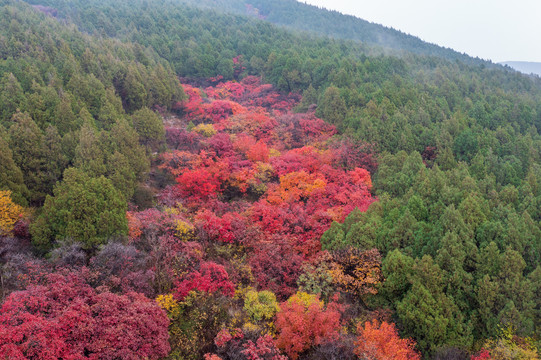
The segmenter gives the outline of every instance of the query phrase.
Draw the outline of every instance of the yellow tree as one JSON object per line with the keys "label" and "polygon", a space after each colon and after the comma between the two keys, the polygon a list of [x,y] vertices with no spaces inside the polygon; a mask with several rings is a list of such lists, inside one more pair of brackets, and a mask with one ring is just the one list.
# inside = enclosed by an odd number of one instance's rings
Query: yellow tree
{"label": "yellow tree", "polygon": [[11,191],[7,190],[2,190],[0,193],[0,236],[4,236],[10,233],[13,229],[14,225],[23,213],[23,208],[12,201],[11,196]]}

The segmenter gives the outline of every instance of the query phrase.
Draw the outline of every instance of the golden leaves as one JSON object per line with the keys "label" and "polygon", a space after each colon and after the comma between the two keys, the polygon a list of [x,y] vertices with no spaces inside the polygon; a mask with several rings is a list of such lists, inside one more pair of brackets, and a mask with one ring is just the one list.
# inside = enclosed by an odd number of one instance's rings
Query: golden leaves
{"label": "golden leaves", "polygon": [[7,190],[2,190],[4,191],[0,191],[0,235],[4,236],[8,234],[13,230],[14,226],[17,221],[24,213],[24,209],[20,206],[14,203],[11,198],[11,191]]}
{"label": "golden leaves", "polygon": [[339,287],[342,291],[361,296],[368,294],[377,294],[377,286],[383,279],[381,268],[381,257],[377,249],[364,251],[354,248],[348,248],[346,249],[337,251],[333,253],[329,271],[333,279],[333,283]]}

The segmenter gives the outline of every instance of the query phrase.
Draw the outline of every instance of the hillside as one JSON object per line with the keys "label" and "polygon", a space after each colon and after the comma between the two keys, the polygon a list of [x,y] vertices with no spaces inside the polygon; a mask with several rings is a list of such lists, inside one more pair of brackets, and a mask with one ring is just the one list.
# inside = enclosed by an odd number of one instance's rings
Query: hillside
{"label": "hillside", "polygon": [[[38,359],[202,359],[209,360],[364,359],[504,359],[539,359],[541,324],[541,79],[442,49],[397,32],[292,1],[249,2],[237,0],[201,1],[190,7],[185,1],[131,0],[0,0],[0,358]],[[381,30],[394,49],[354,37],[330,20],[346,23],[367,40]],[[276,25],[281,16],[298,29]],[[311,30],[319,20],[320,32]]]}

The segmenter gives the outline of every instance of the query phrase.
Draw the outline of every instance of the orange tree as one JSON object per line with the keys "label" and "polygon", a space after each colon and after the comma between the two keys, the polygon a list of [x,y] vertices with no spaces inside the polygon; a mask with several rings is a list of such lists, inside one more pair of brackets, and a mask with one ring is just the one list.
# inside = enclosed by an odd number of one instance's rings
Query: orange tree
{"label": "orange tree", "polygon": [[341,250],[334,251],[330,257],[330,273],[333,279],[333,283],[339,287],[342,291],[358,296],[377,293],[377,285],[381,283],[383,279],[381,268],[381,256],[377,249],[363,251],[352,247]]}
{"label": "orange tree", "polygon": [[385,322],[379,323],[376,319],[371,322],[366,322],[364,325],[358,324],[358,331],[359,335],[356,344],[355,353],[361,358],[369,360],[377,360],[381,359],[392,360],[420,360],[420,355],[414,349],[415,345],[415,341],[408,339],[401,339],[394,324]]}

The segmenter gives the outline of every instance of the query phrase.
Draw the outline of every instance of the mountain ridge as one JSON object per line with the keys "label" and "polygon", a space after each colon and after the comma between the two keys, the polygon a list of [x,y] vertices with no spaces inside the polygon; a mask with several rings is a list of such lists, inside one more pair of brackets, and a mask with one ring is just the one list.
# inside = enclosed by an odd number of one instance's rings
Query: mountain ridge
{"label": "mountain ridge", "polygon": [[390,27],[368,21],[357,16],[345,14],[335,10],[327,9],[293,0],[203,0],[199,1],[193,0],[179,0],[179,1],[196,7],[218,9],[227,12],[233,12],[243,15],[249,15],[291,29],[306,31],[338,39],[359,41],[366,44],[379,46],[397,51],[405,51],[420,55],[438,56],[450,60],[459,60],[466,63],[491,65],[495,64],[489,61],[468,55],[447,47],[431,43],[423,40],[418,37]]}
{"label": "mountain ridge", "polygon": [[541,62],[523,61],[507,61],[503,62],[498,63],[505,66],[508,66],[518,71],[528,75],[532,74],[536,75],[541,76]]}

